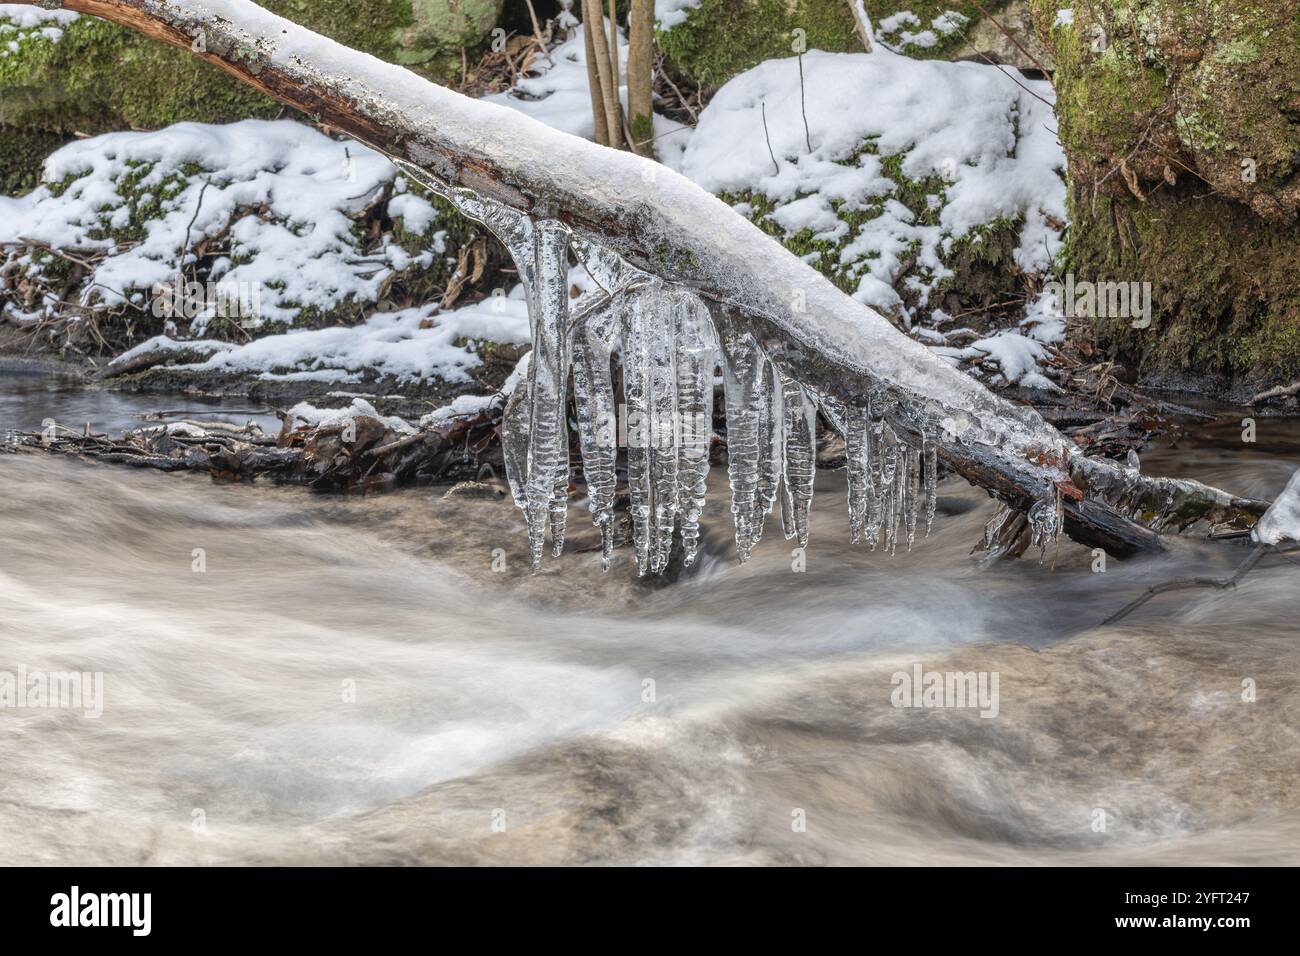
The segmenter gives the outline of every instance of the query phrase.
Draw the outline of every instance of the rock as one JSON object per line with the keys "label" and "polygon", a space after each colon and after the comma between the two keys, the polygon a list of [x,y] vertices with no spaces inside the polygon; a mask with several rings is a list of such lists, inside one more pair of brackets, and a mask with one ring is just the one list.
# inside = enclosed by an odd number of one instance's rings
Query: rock
{"label": "rock", "polygon": [[1028,0],[1014,0],[990,18],[979,19],[966,33],[965,40],[953,54],[951,58],[1008,65],[1023,71],[1053,70],[1055,66],[1051,51],[1035,31],[1033,12]]}
{"label": "rock", "polygon": [[1072,23],[1057,18],[1057,0],[1031,0],[1037,30],[1054,50],[1059,134],[1069,159],[1072,222],[1066,256],[1077,281],[1150,282],[1153,322],[1135,327],[1127,315],[1092,320],[1093,335],[1109,354],[1139,369],[1144,383],[1189,372],[1254,383],[1289,381],[1300,371],[1300,275],[1293,266],[1300,230],[1300,46],[1294,40],[1300,0],[1284,0],[1229,9],[1167,0],[1136,0],[1120,5],[1083,0],[1073,3]]}
{"label": "rock", "polygon": [[684,22],[657,32],[656,45],[679,71],[706,90],[712,90],[767,59],[788,56],[794,52],[795,30],[803,30],[807,48],[839,52],[862,51],[862,44],[855,31],[852,14],[844,0],[703,0],[689,12]]}
{"label": "rock", "polygon": [[[127,128],[155,129],[181,121],[227,122],[247,118],[273,118],[283,111],[279,104],[192,55],[88,15],[17,29],[15,21],[0,14],[0,44],[14,44],[0,60],[0,138],[9,143],[17,133],[36,131],[66,140],[75,133],[90,134]],[[502,0],[263,0],[261,6],[340,42],[392,62],[402,63],[434,81],[445,82],[459,75],[462,49],[483,43],[501,12]],[[0,157],[0,183],[7,188],[30,188],[34,183],[32,156],[6,149]]]}

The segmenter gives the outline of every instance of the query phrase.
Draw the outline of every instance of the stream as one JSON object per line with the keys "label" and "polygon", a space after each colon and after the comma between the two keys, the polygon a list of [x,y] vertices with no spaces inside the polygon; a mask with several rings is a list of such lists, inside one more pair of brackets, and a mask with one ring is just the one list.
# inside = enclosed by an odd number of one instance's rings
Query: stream
{"label": "stream", "polygon": [[[1153,584],[1190,576],[1227,576],[1248,553],[1242,545],[1174,538],[1161,556],[1104,563],[1065,538],[1047,554],[981,568],[970,552],[994,507],[985,494],[956,479],[943,482],[933,533],[894,558],[849,544],[843,473],[819,472],[807,555],[795,554],[774,520],[746,566],[736,564],[724,473],[714,468],[698,569],[670,586],[637,579],[629,547],[601,574],[599,540],[578,497],[569,506],[570,545],[530,575],[523,516],[508,502],[441,497],[443,489],[410,489],[367,497],[326,495],[259,482],[248,486],[26,453],[0,455],[0,672],[102,674],[102,714],[71,706],[0,708],[0,864],[1192,864],[1300,864],[1300,555],[1266,557],[1234,590],[1162,594],[1114,627],[1099,623]],[[1201,425],[1143,455],[1144,472],[1197,478],[1247,496],[1273,497],[1300,463],[1300,420],[1258,419],[1257,442],[1243,443],[1238,425]],[[193,399],[82,390],[43,376],[0,375],[0,430],[38,428],[45,417],[117,431],[155,409],[200,409]],[[995,706],[895,706],[899,672],[997,674]]]}

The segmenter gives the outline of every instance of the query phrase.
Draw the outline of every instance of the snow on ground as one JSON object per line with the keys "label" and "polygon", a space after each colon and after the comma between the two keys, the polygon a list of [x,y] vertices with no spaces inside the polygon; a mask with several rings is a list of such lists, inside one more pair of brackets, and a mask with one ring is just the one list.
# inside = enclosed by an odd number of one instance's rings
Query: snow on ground
{"label": "snow on ground", "polygon": [[[949,10],[932,19],[928,25],[924,25],[919,17],[909,10],[903,10],[881,20],[876,26],[876,38],[890,50],[899,51],[908,46],[928,49],[937,45],[941,38],[963,29],[968,21],[967,17],[960,12]],[[913,32],[912,27],[924,27]]]}
{"label": "snow on ground", "polygon": [[25,47],[38,47],[43,44],[49,45],[59,42],[63,36],[63,28],[78,18],[78,14],[61,10],[45,10],[38,7],[12,4],[0,4],[0,60],[18,53]]}
{"label": "snow on ground", "polygon": [[404,435],[414,433],[412,426],[400,417],[380,415],[371,403],[360,397],[352,397],[349,405],[339,408],[328,409],[318,407],[308,402],[299,402],[288,410],[287,418],[293,428],[302,425],[333,425],[342,424],[357,416],[366,416],[378,419],[394,431]]}
{"label": "snow on ground", "polygon": [[436,218],[433,207],[417,196],[399,193],[390,203],[390,214],[405,218],[410,233],[429,233],[413,254],[387,236],[378,252],[365,253],[353,218],[375,200],[381,188],[395,181],[397,171],[385,157],[353,141],[336,141],[297,122],[248,120],[227,125],[182,123],[154,132],[122,132],[74,141],[47,158],[41,187],[18,199],[0,197],[0,242],[16,243],[20,237],[56,248],[103,254],[83,295],[83,305],[114,308],[126,301],[143,303],[155,287],[173,282],[180,266],[178,249],[229,232],[231,252],[214,267],[211,277],[234,294],[256,290],[256,324],[268,320],[292,323],[302,310],[328,311],[346,301],[373,302],[394,271],[431,264],[444,250],[442,234],[429,232]]}
{"label": "snow on ground", "polygon": [[468,372],[482,363],[469,344],[477,342],[527,344],[530,340],[527,310],[521,286],[508,295],[492,296],[479,303],[441,313],[436,305],[426,305],[395,312],[377,313],[359,325],[295,331],[262,337],[241,345],[229,345],[205,361],[176,368],[199,372],[247,372],[268,380],[309,380],[342,384],[359,382],[367,371],[396,379],[398,384],[436,377],[455,383],[473,381]]}
{"label": "snow on ground", "polygon": [[[1045,270],[1059,246],[1059,236],[1046,222],[1047,217],[1065,218],[1064,157],[1049,126],[1053,120],[1050,108],[1023,91],[997,69],[979,64],[915,60],[883,51],[870,54],[833,54],[814,51],[804,56],[806,131],[803,123],[798,68],[794,59],[768,61],[727,83],[707,106],[682,158],[681,171],[711,192],[762,196],[776,207],[770,215],[790,237],[807,228],[818,237],[849,240],[838,257],[844,270],[859,280],[854,297],[882,311],[897,311],[902,301],[893,288],[913,247],[929,274],[925,292],[951,274],[941,256],[971,230],[999,219],[1024,220],[1014,258],[1021,270]],[[936,226],[919,225],[914,214],[894,198],[900,185],[885,172],[888,157],[899,157],[902,176],[914,181],[941,180],[930,204],[938,210]],[[846,214],[875,214],[854,230]],[[1050,85],[1039,83],[1034,90],[1050,98]]]}
{"label": "snow on ground", "polygon": [[[712,192],[749,198],[735,208],[751,218],[768,218],[789,241],[799,236],[836,244],[834,263],[819,262],[825,251],[809,252],[807,260],[849,283],[854,298],[906,321],[935,319],[928,307],[931,296],[953,274],[944,259],[965,236],[979,242],[978,227],[1001,221],[1020,223],[1014,264],[1024,272],[1046,273],[1060,247],[1060,233],[1049,221],[1066,221],[1063,153],[1055,137],[1053,110],[996,68],[975,63],[917,60],[879,49],[870,54],[832,54],[813,50],[803,57],[804,90],[795,58],[768,61],[728,82],[705,108],[680,160],[680,171]],[[997,342],[994,355],[1008,360],[1002,376],[1012,383],[1031,373],[1045,354],[1042,338]],[[899,172],[905,181],[931,187],[922,216],[900,200]],[[1020,81],[1048,102],[1053,96],[1048,82]],[[900,289],[916,299],[915,309],[906,303]]]}

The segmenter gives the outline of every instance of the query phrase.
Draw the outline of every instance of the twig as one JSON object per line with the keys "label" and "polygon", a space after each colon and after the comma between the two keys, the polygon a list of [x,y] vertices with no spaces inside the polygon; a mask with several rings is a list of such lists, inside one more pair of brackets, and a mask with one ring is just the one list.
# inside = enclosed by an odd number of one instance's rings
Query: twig
{"label": "twig", "polygon": [[1103,627],[1117,622],[1144,604],[1157,594],[1177,590],[1205,587],[1221,590],[1232,589],[1253,568],[1269,549],[1268,545],[1261,544],[1255,547],[1247,558],[1230,577],[1220,580],[1205,578],[1196,578],[1172,581],[1150,588],[1142,595],[1102,622]]}
{"label": "twig", "polygon": [[698,125],[699,120],[697,111],[691,107],[687,99],[662,66],[663,61],[663,57],[659,56],[659,62],[656,67],[657,72],[661,76],[676,95],[681,105],[687,112],[691,116],[692,122]]}
{"label": "twig", "polygon": [[768,151],[774,165],[774,175],[779,175],[780,169],[772,148],[765,112],[765,101],[760,104],[762,120]]}
{"label": "twig", "polygon": [[526,0],[526,2],[532,25],[534,39],[538,48],[550,64],[554,64],[541,32],[538,19],[534,8],[532,0]]}
{"label": "twig", "polygon": [[802,50],[797,55],[798,67],[800,83],[801,111],[805,132],[806,145],[808,153],[812,154],[809,126],[806,113],[804,72],[802,66]]}

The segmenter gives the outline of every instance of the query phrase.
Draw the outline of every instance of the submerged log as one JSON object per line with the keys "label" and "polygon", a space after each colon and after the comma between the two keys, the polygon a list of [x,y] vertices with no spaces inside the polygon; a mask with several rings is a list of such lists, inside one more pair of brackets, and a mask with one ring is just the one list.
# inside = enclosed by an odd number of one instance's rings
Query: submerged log
{"label": "submerged log", "polygon": [[944,463],[1019,512],[1059,496],[1069,536],[1119,556],[1160,547],[1152,528],[1182,528],[1201,520],[1251,524],[1263,506],[1193,482],[1152,480],[1083,453],[1029,408],[1007,402],[895,329],[884,317],[838,290],[831,282],[708,192],[650,159],[602,147],[547,127],[521,114],[429,83],[410,72],[327,40],[246,0],[43,0],[37,5],[99,16],[186,50],[334,129],[387,154],[442,188],[462,188],[540,220],[557,220],[574,235],[609,249],[645,272],[692,289],[756,338],[783,373],[811,388],[853,406],[883,395],[889,422],[908,442],[935,442]]}

